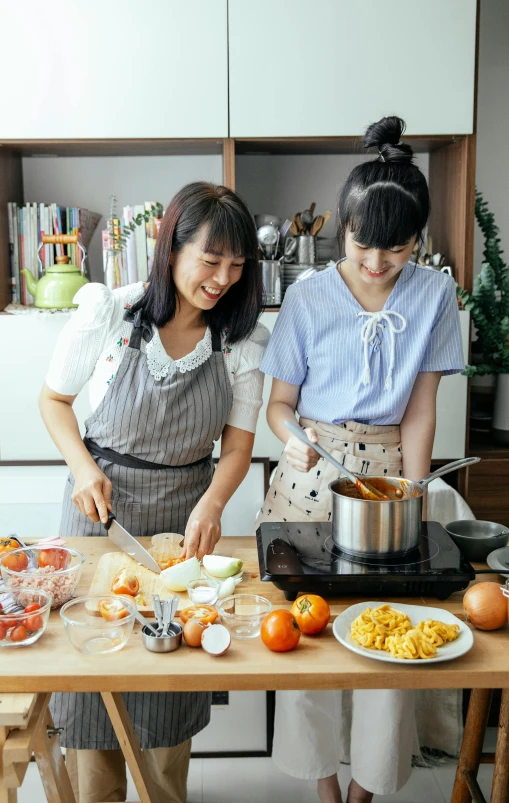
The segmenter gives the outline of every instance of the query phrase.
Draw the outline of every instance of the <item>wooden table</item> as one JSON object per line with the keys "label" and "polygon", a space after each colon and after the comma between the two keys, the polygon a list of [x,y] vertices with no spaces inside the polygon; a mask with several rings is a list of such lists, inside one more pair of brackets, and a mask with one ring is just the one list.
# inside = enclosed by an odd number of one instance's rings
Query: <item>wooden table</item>
{"label": "wooden table", "polygon": [[[5,649],[1,651],[0,693],[15,692],[95,691],[102,693],[129,765],[134,774],[141,800],[149,802],[150,779],[144,778],[143,762],[120,692],[132,691],[277,690],[283,689],[466,688],[480,689],[509,688],[509,629],[489,633],[475,631],[473,650],[456,660],[435,665],[402,666],[369,660],[347,650],[334,639],[331,625],[317,637],[303,637],[294,652],[280,654],[272,653],[257,639],[244,641],[234,640],[228,654],[217,659],[199,650],[182,647],[179,651],[168,654],[156,654],[146,651],[141,642],[140,626],[136,624],[132,637],[122,652],[103,655],[82,655],[69,644],[58,611],[52,613],[45,633],[37,643],[27,649]],[[283,594],[271,584],[260,581],[254,537],[224,538],[218,551],[244,560],[243,592],[257,593],[270,599],[274,607],[290,607]],[[87,594],[98,561],[102,554],[116,549],[108,538],[72,538],[73,545],[88,555],[77,594]],[[440,607],[462,617],[462,593],[457,593],[444,602],[432,598],[400,598],[400,602]],[[355,597],[330,600],[333,618],[352,604],[363,600]],[[454,803],[463,803],[470,798],[453,796]],[[498,580],[497,576],[484,575],[478,579]]]}

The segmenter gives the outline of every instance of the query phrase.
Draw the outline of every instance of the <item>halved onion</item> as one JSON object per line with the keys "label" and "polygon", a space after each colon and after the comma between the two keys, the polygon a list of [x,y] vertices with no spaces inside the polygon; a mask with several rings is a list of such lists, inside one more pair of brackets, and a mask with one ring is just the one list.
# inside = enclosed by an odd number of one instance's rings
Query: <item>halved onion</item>
{"label": "halved onion", "polygon": [[161,572],[161,579],[166,588],[172,591],[185,591],[188,583],[200,577],[201,571],[200,564],[196,556],[170,567]]}
{"label": "halved onion", "polygon": [[216,656],[223,655],[229,649],[231,642],[231,638],[230,633],[224,625],[218,624],[213,624],[205,627],[201,637],[201,645],[204,650],[211,655]]}

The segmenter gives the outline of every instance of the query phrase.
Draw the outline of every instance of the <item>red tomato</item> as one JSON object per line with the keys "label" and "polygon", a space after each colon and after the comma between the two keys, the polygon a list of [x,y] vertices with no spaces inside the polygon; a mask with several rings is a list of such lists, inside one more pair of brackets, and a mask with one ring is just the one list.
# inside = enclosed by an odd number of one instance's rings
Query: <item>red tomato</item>
{"label": "red tomato", "polygon": [[129,616],[129,611],[122,603],[120,599],[117,600],[113,599],[104,599],[99,602],[99,611],[106,621],[116,621]]}
{"label": "red tomato", "polygon": [[20,543],[16,539],[10,538],[2,538],[0,541],[0,555],[11,551],[20,548]]}
{"label": "red tomato", "polygon": [[0,640],[4,640],[7,634],[8,630],[8,629],[7,625],[2,622],[0,622]]}
{"label": "red tomato", "polygon": [[26,626],[30,631],[34,632],[43,628],[43,617],[37,614],[27,618],[25,621]]}
{"label": "red tomato", "polygon": [[20,572],[24,571],[28,566],[28,557],[26,553],[22,552],[16,553],[9,552],[3,556],[1,560],[3,566],[13,571]]}
{"label": "red tomato", "polygon": [[116,594],[126,594],[135,597],[139,591],[139,581],[137,577],[124,568],[120,570],[114,579],[111,587],[111,591]]}
{"label": "red tomato", "polygon": [[298,597],[296,601],[292,604],[291,612],[295,618],[301,632],[307,634],[316,634],[324,630],[329,621],[330,615],[330,609],[328,603],[321,596],[309,594]]}
{"label": "red tomato", "polygon": [[24,608],[24,613],[28,613],[39,610],[42,606],[37,603],[31,603]]}
{"label": "red tomato", "polygon": [[19,625],[13,629],[10,636],[11,640],[15,642],[19,642],[23,641],[27,639],[29,635],[26,628],[22,625]]}
{"label": "red tomato", "polygon": [[261,637],[264,644],[273,651],[280,652],[288,651],[294,649],[297,645],[300,639],[301,634],[296,619],[289,610],[273,610],[264,618],[261,628]]}
{"label": "red tomato", "polygon": [[178,564],[186,560],[186,558],[180,557],[172,558],[165,560],[158,561],[160,568],[163,570]]}
{"label": "red tomato", "polygon": [[47,548],[39,551],[38,556],[38,564],[40,568],[44,568],[48,566],[53,566],[56,570],[60,570],[68,568],[71,558],[70,554],[65,550],[57,548]]}

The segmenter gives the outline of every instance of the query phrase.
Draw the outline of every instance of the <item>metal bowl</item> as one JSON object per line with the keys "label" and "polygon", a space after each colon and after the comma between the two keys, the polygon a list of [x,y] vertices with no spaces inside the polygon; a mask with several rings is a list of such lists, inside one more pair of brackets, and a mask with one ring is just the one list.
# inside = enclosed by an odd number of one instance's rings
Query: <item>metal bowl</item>
{"label": "metal bowl", "polygon": [[485,562],[489,554],[495,550],[506,546],[509,540],[509,528],[493,522],[473,520],[460,520],[451,522],[445,525],[445,529],[467,559],[476,562]]}
{"label": "metal bowl", "polygon": [[[183,628],[176,622],[171,622],[169,627],[170,635],[161,636],[163,635],[154,636],[150,630],[145,625],[142,629],[142,640],[146,649],[153,652],[162,653],[172,652],[178,649],[181,645]],[[157,628],[157,622],[151,622],[152,625]]]}

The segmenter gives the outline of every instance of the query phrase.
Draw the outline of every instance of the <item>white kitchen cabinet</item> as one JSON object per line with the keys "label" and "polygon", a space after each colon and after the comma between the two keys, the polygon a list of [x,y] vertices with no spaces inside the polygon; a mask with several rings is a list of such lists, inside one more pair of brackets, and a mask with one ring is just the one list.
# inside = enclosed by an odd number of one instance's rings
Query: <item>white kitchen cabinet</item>
{"label": "white kitchen cabinet", "polygon": [[[72,313],[41,314],[35,315],[0,315],[0,375],[2,379],[2,392],[0,396],[0,461],[62,460],[61,456],[48,434],[38,409],[38,398],[58,335]],[[84,422],[90,410],[88,402],[88,391],[85,386],[75,401],[74,409],[83,434]]]}
{"label": "white kitchen cabinet", "polygon": [[470,134],[473,130],[476,12],[476,0],[397,0],[385,5],[378,0],[315,0],[314,4],[305,0],[257,0],[256,4],[242,0],[229,0],[230,137],[282,137],[359,136],[368,124],[388,114],[396,114],[407,120],[407,134]]}
{"label": "white kitchen cabinet", "polygon": [[3,110],[0,125],[0,139],[175,138],[228,137],[227,14],[227,0],[166,0],[162,3],[145,5],[137,0],[125,0],[120,4],[106,0],[54,0],[49,4],[33,0],[17,3],[7,0],[0,0],[0,16],[4,33],[0,55],[0,105]]}

